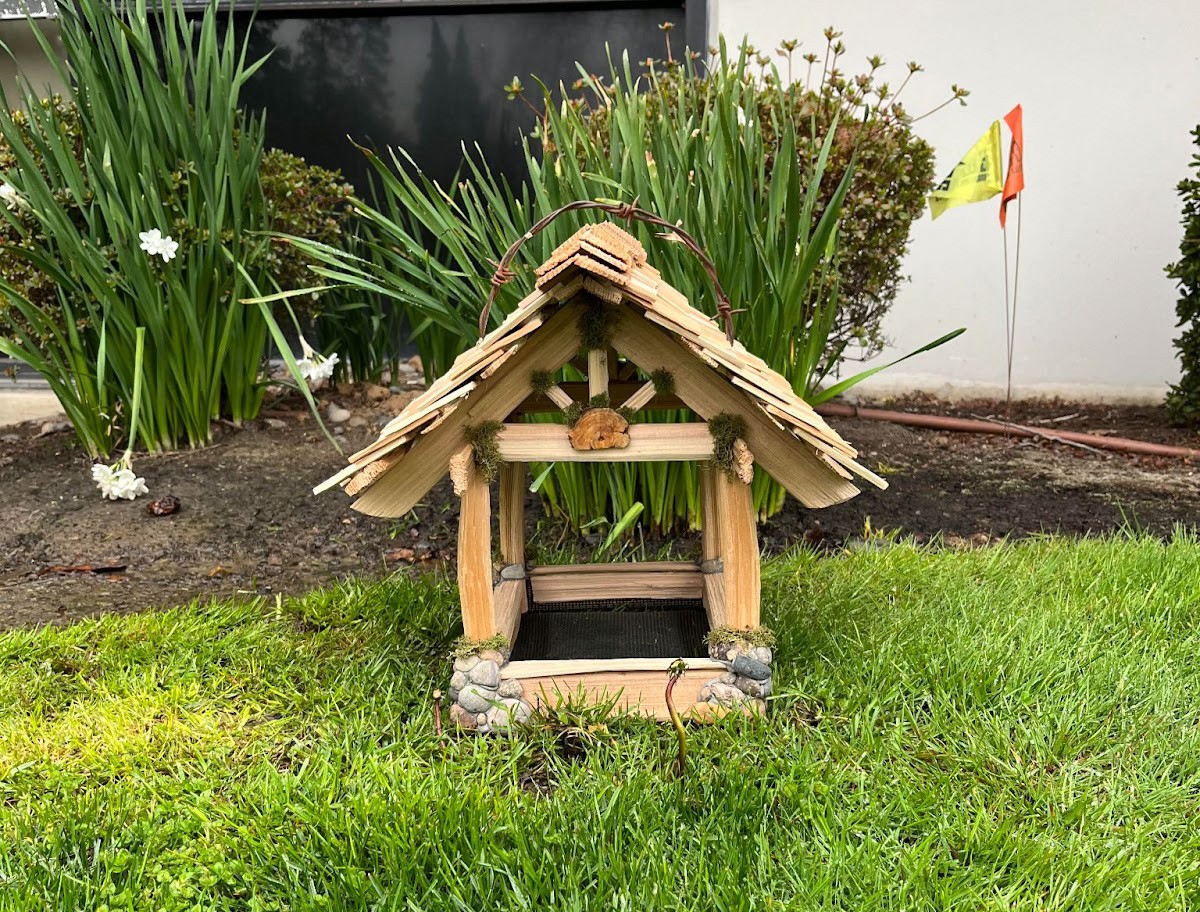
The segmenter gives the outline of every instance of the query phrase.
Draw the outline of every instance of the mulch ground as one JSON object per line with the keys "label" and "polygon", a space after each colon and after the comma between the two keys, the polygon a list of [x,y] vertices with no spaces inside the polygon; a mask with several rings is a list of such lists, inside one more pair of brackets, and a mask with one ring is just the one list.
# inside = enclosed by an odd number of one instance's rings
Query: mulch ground
{"label": "mulch ground", "polygon": [[[103,502],[89,475],[89,463],[68,431],[41,434],[39,424],[0,429],[0,485],[6,493],[0,526],[0,628],[59,621],[107,611],[124,612],[212,596],[296,593],[347,575],[444,566],[453,558],[457,503],[443,483],[411,517],[395,522],[360,516],[338,490],[314,498],[310,489],[344,463],[298,400],[270,410],[247,428],[220,427],[211,447],[135,458],[153,497],[175,495],[182,507],[170,516],[148,514],[147,501]],[[1102,534],[1126,525],[1165,535],[1178,525],[1200,526],[1200,466],[1180,459],[1102,454],[1040,441],[926,431],[846,418],[832,423],[860,449],[864,463],[889,479],[889,491],[869,489],[845,504],[822,511],[806,510],[793,502],[761,528],[764,547],[775,552],[800,543],[833,549],[860,541],[865,525],[959,548],[1038,533]],[[1200,447],[1197,434],[1169,426],[1162,409],[1036,402],[1014,404],[1010,419],[1022,423]],[[354,417],[338,429],[346,453],[362,447],[411,395],[344,387],[324,398],[350,409]],[[1004,416],[1003,406],[994,402],[939,403],[922,400],[886,403],[887,407],[966,416]],[[687,551],[695,542],[683,535],[674,550]],[[540,522],[537,509],[527,511],[531,525]]]}

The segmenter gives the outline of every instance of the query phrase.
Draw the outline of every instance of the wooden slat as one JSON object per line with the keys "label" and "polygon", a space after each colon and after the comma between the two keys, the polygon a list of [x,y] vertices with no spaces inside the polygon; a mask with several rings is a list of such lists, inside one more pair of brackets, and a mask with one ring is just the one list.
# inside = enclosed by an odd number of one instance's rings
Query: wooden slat
{"label": "wooden slat", "polygon": [[450,456],[463,444],[463,424],[485,420],[502,420],[529,394],[530,373],[535,370],[558,370],[578,350],[579,342],[577,327],[580,305],[569,304],[547,320],[543,326],[497,374],[481,382],[471,397],[457,409],[453,416],[428,434],[417,438],[403,458],[386,474],[372,485],[354,504],[354,509],[374,516],[399,516],[408,512],[444,474]]}
{"label": "wooden slat", "polygon": [[576,450],[570,442],[565,425],[544,424],[506,424],[496,437],[501,458],[507,461],[530,462],[639,462],[662,461],[700,461],[712,459],[713,441],[705,423],[658,424],[633,424],[628,429],[630,441],[628,447],[597,450]]}
{"label": "wooden slat", "polygon": [[736,478],[732,480],[722,471],[713,472],[717,511],[720,516],[720,546],[725,588],[724,608],[727,625],[736,629],[756,628],[760,623],[760,560],[751,488]]}
{"label": "wooden slat", "polygon": [[703,589],[703,601],[710,630],[722,627],[728,626],[729,622],[725,605],[725,582],[723,572],[704,574]]}
{"label": "wooden slat", "polygon": [[812,450],[773,422],[743,393],[730,385],[725,378],[690,355],[672,338],[648,323],[626,305],[619,311],[613,341],[616,348],[646,372],[662,367],[672,372],[679,395],[705,420],[722,411],[742,415],[747,421],[746,441],[755,455],[758,464],[803,504],[814,508],[828,506],[845,501],[859,492],[854,485],[841,478],[818,459]]}
{"label": "wooden slat", "polygon": [[[667,722],[670,717],[665,700],[666,670],[639,671],[631,670],[538,676],[522,678],[525,699],[535,706],[554,706],[569,700],[578,700],[581,692],[585,703],[594,704],[615,701],[614,710],[623,710]],[[719,673],[711,669],[686,673],[674,688],[673,701],[681,715],[689,714],[697,704],[701,687]]]}
{"label": "wooden slat", "polygon": [[697,564],[687,561],[645,561],[643,562],[619,562],[579,564],[545,565],[534,567],[530,572],[530,576],[540,576],[579,573],[659,572],[670,572],[682,570],[697,570]]}
{"label": "wooden slat", "polygon": [[471,640],[483,640],[497,633],[493,600],[489,488],[478,469],[473,465],[460,501],[457,565],[460,598],[465,636]]}
{"label": "wooden slat", "polygon": [[703,575],[697,567],[684,565],[679,569],[667,571],[657,570],[643,571],[626,569],[604,572],[539,573],[531,577],[534,601],[538,603],[553,603],[592,599],[701,599],[703,592]]}
{"label": "wooden slat", "polygon": [[525,609],[526,589],[524,580],[501,581],[493,590],[494,618],[494,625],[498,633],[506,637],[510,645],[515,643],[522,614]]}
{"label": "wooden slat", "polygon": [[505,564],[525,565],[525,535],[524,520],[526,465],[521,462],[506,462],[501,465],[499,477],[499,512],[500,546],[502,558]]}
{"label": "wooden slat", "polygon": [[[562,410],[560,406],[545,396],[538,394],[533,394],[518,406],[520,412],[527,414],[554,412]],[[609,389],[612,402],[623,402],[645,384],[640,381],[614,381],[610,379]],[[588,387],[586,382],[578,381],[561,382],[558,386],[573,402],[586,402]],[[645,409],[669,409],[676,410],[689,408],[677,395],[666,397],[655,395],[651,402],[644,406]]]}
{"label": "wooden slat", "polygon": [[[510,662],[501,668],[501,678],[522,680],[532,677],[628,671],[667,672],[677,659],[673,658],[600,658],[594,659],[550,660],[527,660]],[[711,671],[719,673],[725,670],[725,665],[713,659],[693,657],[685,659],[689,673]]]}

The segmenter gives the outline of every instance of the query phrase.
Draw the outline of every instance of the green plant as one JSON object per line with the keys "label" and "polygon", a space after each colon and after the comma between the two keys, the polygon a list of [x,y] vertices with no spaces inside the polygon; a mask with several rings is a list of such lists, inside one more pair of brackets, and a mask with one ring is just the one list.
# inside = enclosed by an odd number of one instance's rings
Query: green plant
{"label": "green plant", "polygon": [[[474,338],[480,310],[488,295],[494,262],[539,216],[575,199],[616,198],[634,200],[670,221],[678,220],[706,247],[735,305],[746,311],[737,318],[737,337],[787,378],[798,392],[815,399],[841,359],[848,343],[837,338],[839,215],[856,170],[847,163],[838,181],[827,180],[838,137],[854,134],[857,111],[844,111],[820,141],[808,142],[818,123],[814,117],[745,117],[771,97],[770,111],[788,111],[793,86],[774,76],[764,83],[752,52],[745,44],[732,56],[723,47],[704,77],[693,61],[635,78],[627,60],[604,79],[585,76],[584,89],[601,101],[589,106],[578,98],[557,105],[546,91],[542,122],[525,144],[528,179],[515,193],[478,158],[466,159],[467,178],[448,191],[437,186],[401,152],[392,154],[391,166],[367,150],[383,191],[379,208],[356,204],[374,233],[368,256],[349,256],[327,245],[299,244],[317,259],[316,273],[330,281],[391,296],[407,310],[428,376],[438,376]],[[578,530],[597,516],[621,516],[641,501],[647,525],[663,530],[696,515],[696,468],[685,464],[602,465],[558,464],[540,489],[545,503]],[[691,253],[640,223],[630,225],[667,281],[684,292],[697,307],[713,309],[709,279]],[[514,281],[505,287],[490,318],[495,322],[533,287],[534,270],[579,224],[564,217],[527,242],[513,262]],[[781,507],[784,492],[763,476],[754,483],[756,503],[765,514]],[[587,345],[600,343],[605,320],[587,324]],[[687,105],[663,106],[656,98],[686,95]],[[600,131],[592,122],[602,107],[609,127]],[[853,385],[856,376],[830,388],[834,391]]]}
{"label": "green plant", "polygon": [[0,350],[31,365],[47,378],[91,456],[108,455],[129,432],[126,422],[136,381],[135,352],[138,329],[145,329],[144,398],[136,436],[150,450],[208,443],[212,420],[224,414],[238,423],[257,414],[264,393],[259,374],[267,328],[262,310],[238,302],[263,273],[267,213],[258,175],[262,149],[262,122],[239,109],[239,91],[260,64],[248,61],[230,20],[222,27],[214,3],[195,29],[178,6],[168,3],[150,13],[144,0],[116,9],[104,0],[67,0],[58,6],[58,26],[68,66],[35,21],[30,27],[67,90],[63,98],[41,103],[26,79],[19,80],[21,112],[0,94],[0,133],[7,145],[4,178],[12,204],[2,212],[11,239],[4,249],[42,274],[36,281],[21,273],[0,283],[7,305]]}
{"label": "green plant", "polygon": [[434,731],[428,695],[448,680],[447,650],[458,628],[455,587],[439,575],[348,581],[296,597],[223,599],[0,634],[0,906],[6,910],[316,910],[411,909],[426,912],[561,910],[993,910],[1189,910],[1200,892],[1200,831],[1195,822],[1200,741],[1200,603],[1195,594],[1200,541],[1185,532],[1173,537],[1048,538],[963,552],[900,546],[827,558],[805,553],[763,561],[764,612],[781,641],[773,662],[775,690],[767,716],[688,727],[688,779],[663,776],[664,748],[675,743],[666,725],[609,714],[619,694],[601,705],[540,700],[534,719],[513,738],[446,737],[443,750]]}
{"label": "green plant", "polygon": [[[1167,397],[1167,406],[1174,418],[1185,423],[1200,423],[1200,152],[1194,154],[1191,163],[1196,176],[1181,180],[1177,188],[1183,203],[1182,219],[1184,235],[1180,245],[1180,259],[1166,268],[1168,276],[1176,282],[1180,295],[1176,305],[1178,325],[1184,329],[1174,343],[1179,352],[1182,374],[1180,382],[1172,388]],[[1196,146],[1200,147],[1200,125],[1193,132]]]}

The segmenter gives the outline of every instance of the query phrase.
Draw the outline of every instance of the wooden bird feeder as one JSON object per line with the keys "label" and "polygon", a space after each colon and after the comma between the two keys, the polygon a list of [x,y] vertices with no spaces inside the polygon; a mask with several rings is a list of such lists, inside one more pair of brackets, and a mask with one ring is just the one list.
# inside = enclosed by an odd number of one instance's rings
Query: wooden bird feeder
{"label": "wooden bird feeder", "polygon": [[[316,490],[341,484],[362,513],[383,517],[404,516],[449,472],[460,503],[457,568],[465,639],[482,647],[454,661],[451,716],[464,727],[488,730],[527,716],[531,706],[582,690],[591,699],[615,698],[617,704],[664,719],[666,668],[682,653],[690,669],[675,689],[675,706],[701,714],[731,707],[760,711],[770,690],[771,651],[755,635],[760,628],[759,551],[750,482],[756,469],[766,472],[808,508],[838,504],[857,493],[854,476],[884,488],[885,482],[855,461],[857,453],[796,394],[787,381],[727,334],[659,276],[636,239],[614,223],[583,226],[538,269],[537,288],[383,429],[377,441],[352,456],[348,467]],[[691,461],[699,465],[703,553],[699,561],[535,566],[526,560],[523,511],[530,463]],[[690,409],[691,423],[655,423],[645,413],[665,409]],[[494,560],[491,480],[498,488],[499,561]],[[586,372],[586,383],[552,380],[569,363]],[[527,415],[566,412],[568,423],[526,422]],[[717,424],[739,432],[735,440],[720,440]],[[705,646],[708,631],[724,633]]]}

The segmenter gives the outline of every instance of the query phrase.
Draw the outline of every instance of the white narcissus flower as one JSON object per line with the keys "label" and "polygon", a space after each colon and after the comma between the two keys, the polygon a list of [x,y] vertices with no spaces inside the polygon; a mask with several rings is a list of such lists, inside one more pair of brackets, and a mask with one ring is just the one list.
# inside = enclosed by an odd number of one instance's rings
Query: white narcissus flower
{"label": "white narcissus flower", "polygon": [[297,360],[297,367],[300,374],[312,389],[316,389],[332,377],[335,365],[339,363],[339,355],[335,352],[326,357],[315,351],[302,335],[300,341],[304,357]]}
{"label": "white narcissus flower", "polygon": [[23,205],[24,201],[17,190],[9,183],[0,184],[0,201],[4,202],[9,210],[14,210]]}
{"label": "white narcissus flower", "polygon": [[161,256],[164,262],[168,262],[177,255],[179,244],[168,235],[164,236],[158,228],[138,233],[141,241],[140,248],[150,256]]}
{"label": "white narcissus flower", "polygon": [[128,464],[123,460],[112,465],[96,464],[92,466],[91,473],[103,497],[112,500],[122,499],[133,500],[139,495],[149,493],[144,478],[136,476]]}

